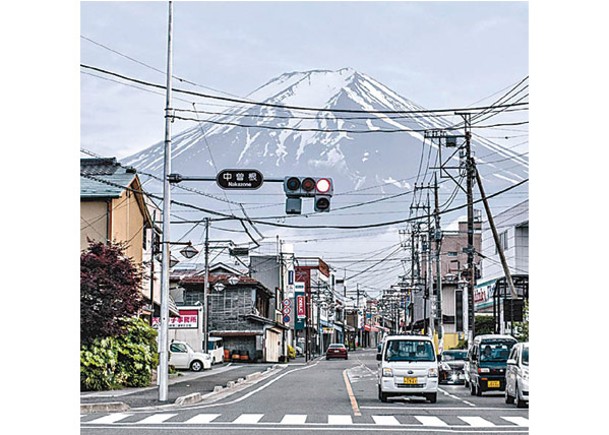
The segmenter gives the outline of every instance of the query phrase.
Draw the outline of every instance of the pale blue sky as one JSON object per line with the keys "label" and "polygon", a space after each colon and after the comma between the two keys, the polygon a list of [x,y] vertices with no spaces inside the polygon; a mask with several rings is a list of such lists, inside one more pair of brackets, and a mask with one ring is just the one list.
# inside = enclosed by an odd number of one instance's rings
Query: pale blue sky
{"label": "pale blue sky", "polygon": [[[371,76],[402,95],[427,108],[465,107],[517,83],[528,74],[528,2],[236,2],[178,1],[174,3],[173,74],[201,85],[243,97],[276,76],[295,70],[353,68]],[[105,69],[136,78],[164,84],[163,73],[166,69],[168,2],[81,2],[81,33],[81,63]],[[81,73],[81,146],[99,154],[123,157],[162,140],[164,133],[163,109],[165,102],[162,92],[154,94]],[[175,124],[174,133],[190,126]],[[159,70],[155,71],[123,56],[126,56]],[[188,87],[177,81],[174,86]],[[196,86],[197,91],[209,91]]]}

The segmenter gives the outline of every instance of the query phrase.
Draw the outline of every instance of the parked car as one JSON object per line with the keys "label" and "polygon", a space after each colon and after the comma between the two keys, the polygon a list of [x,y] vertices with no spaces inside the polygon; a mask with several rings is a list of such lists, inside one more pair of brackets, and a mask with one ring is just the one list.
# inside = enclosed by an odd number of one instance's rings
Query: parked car
{"label": "parked car", "polygon": [[515,402],[518,408],[522,408],[528,406],[529,400],[529,342],[517,343],[512,349],[507,361],[505,399],[506,403],[511,404]]}
{"label": "parked car", "polygon": [[179,341],[172,341],[170,345],[169,360],[169,364],[172,365],[177,369],[189,369],[193,371],[200,371],[204,369],[211,369],[212,359],[210,355],[206,353],[194,351],[188,343]]}
{"label": "parked car", "polygon": [[452,349],[444,351],[441,355],[439,366],[439,383],[456,384],[460,384],[465,383],[465,375],[464,368],[467,357],[467,351],[465,350]]}
{"label": "parked car", "polygon": [[509,354],[513,346],[517,343],[516,339],[508,335],[486,334],[475,337],[468,353],[469,371],[469,382],[471,395],[481,396],[483,392],[492,391],[505,391],[505,373]]}
{"label": "parked car", "polygon": [[333,358],[341,358],[347,360],[348,358],[348,353],[347,349],[345,345],[341,343],[335,343],[328,346],[326,353],[326,360]]}
{"label": "parked car", "polygon": [[377,354],[377,360],[380,361],[378,376],[378,397],[382,402],[386,402],[390,396],[422,396],[432,403],[437,402],[438,378],[438,363],[433,342],[428,336],[408,335],[388,336],[382,347],[381,352]]}

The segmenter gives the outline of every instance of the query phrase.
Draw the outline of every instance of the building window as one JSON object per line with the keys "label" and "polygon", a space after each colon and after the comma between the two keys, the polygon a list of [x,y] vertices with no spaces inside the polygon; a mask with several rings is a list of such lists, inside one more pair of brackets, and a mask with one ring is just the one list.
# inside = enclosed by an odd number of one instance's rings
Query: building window
{"label": "building window", "polygon": [[201,291],[185,291],[183,296],[184,300],[184,305],[193,305],[197,302],[203,303],[204,298],[203,296],[203,292]]}
{"label": "building window", "polygon": [[[509,247],[508,244],[508,232],[507,230],[499,234],[499,244],[504,253]],[[495,253],[498,255],[499,251],[496,245]]]}

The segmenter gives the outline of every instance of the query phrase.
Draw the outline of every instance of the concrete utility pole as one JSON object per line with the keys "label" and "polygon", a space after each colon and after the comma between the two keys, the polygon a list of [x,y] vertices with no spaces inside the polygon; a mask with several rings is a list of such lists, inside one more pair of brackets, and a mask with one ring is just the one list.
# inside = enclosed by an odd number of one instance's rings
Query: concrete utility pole
{"label": "concrete utility pole", "polygon": [[429,291],[430,309],[430,329],[429,327],[430,337],[434,338],[435,333],[435,307],[436,299],[434,296],[433,276],[431,256],[432,250],[432,238],[431,216],[429,212],[430,208],[430,203],[429,190],[427,193],[427,211],[428,209],[427,218],[428,239],[427,244],[427,258],[426,262],[427,268],[427,279]]}
{"label": "concrete utility pole", "polygon": [[479,173],[474,164],[474,170],[477,182],[481,195],[489,223],[493,236],[496,248],[497,248],[502,266],[510,292],[510,320],[511,318],[510,327],[511,331],[513,334],[514,300],[518,298],[518,295],[514,286],[510,271],[499,238],[492,214],[488,203]]}
{"label": "concrete utility pole", "polygon": [[204,305],[204,318],[203,327],[204,345],[203,352],[208,352],[209,332],[209,249],[209,218],[205,218],[205,231],[204,254],[204,287],[203,291]]}
{"label": "concrete utility pole", "polygon": [[475,169],[473,159],[471,155],[471,133],[470,129],[471,115],[467,112],[460,115],[463,117],[465,126],[466,176],[467,216],[467,258],[468,278],[467,282],[468,312],[468,343],[472,343],[475,336],[474,288],[475,284],[474,244],[474,220],[473,197],[473,183]]}
{"label": "concrete utility pole", "polygon": [[442,284],[441,261],[441,247],[442,235],[440,227],[440,216],[439,203],[437,178],[434,173],[434,200],[435,206],[434,210],[435,226],[435,230],[434,235],[436,251],[436,281],[437,303],[437,316],[439,320],[438,329],[438,348],[440,354],[443,349],[443,328],[442,305]]}
{"label": "concrete utility pole", "polygon": [[165,126],[164,160],[163,189],[163,208],[162,239],[161,298],[159,334],[159,368],[157,373],[159,388],[159,401],[168,401],[168,364],[169,360],[168,347],[169,290],[170,237],[170,209],[171,205],[169,175],[171,171],[171,133],[172,111],[171,107],[172,87],[172,48],[173,6],[170,0],[169,5],[168,36],[168,41],[166,89]]}

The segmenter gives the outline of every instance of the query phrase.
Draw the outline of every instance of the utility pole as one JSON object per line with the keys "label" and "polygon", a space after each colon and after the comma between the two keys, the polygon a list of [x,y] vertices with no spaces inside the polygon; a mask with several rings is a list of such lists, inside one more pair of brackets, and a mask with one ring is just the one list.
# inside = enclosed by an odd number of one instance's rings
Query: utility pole
{"label": "utility pole", "polygon": [[518,295],[514,286],[510,271],[507,263],[503,249],[501,245],[497,231],[487,198],[486,197],[481,178],[475,166],[474,169],[477,184],[479,188],[491,229],[496,247],[499,255],[502,266],[510,292],[510,320],[511,318],[510,327],[511,332],[513,335],[514,304],[514,300],[518,298]]}
{"label": "utility pole", "polygon": [[475,335],[474,289],[475,283],[474,244],[474,219],[473,196],[473,183],[475,169],[473,159],[471,155],[471,115],[468,113],[460,113],[464,120],[465,130],[466,172],[467,219],[467,258],[468,278],[467,282],[468,298],[468,343],[471,344]]}
{"label": "utility pole", "polygon": [[442,233],[440,227],[440,220],[439,199],[437,178],[434,173],[434,200],[435,206],[434,210],[435,226],[434,236],[436,251],[436,281],[437,303],[437,316],[439,320],[438,329],[438,348],[440,354],[443,349],[443,328],[442,305],[442,284],[441,261],[441,249]]}
{"label": "utility pole", "polygon": [[209,332],[209,249],[209,218],[204,218],[205,226],[205,231],[204,254],[204,287],[203,291],[204,305],[204,322],[203,324],[204,328],[203,332],[204,340],[204,345],[203,352],[208,352]]}
{"label": "utility pole", "polygon": [[164,402],[168,400],[168,379],[169,375],[168,332],[169,304],[169,275],[170,249],[170,204],[171,206],[169,175],[171,171],[171,133],[172,111],[171,107],[172,87],[172,48],[173,6],[170,0],[169,5],[168,36],[167,71],[166,84],[165,132],[164,155],[163,196],[162,252],[161,285],[161,301],[159,335],[159,369],[157,374],[159,383],[159,401]]}
{"label": "utility pole", "polygon": [[432,251],[432,237],[431,216],[429,212],[430,208],[430,203],[429,190],[427,193],[427,228],[428,232],[427,249],[427,257],[426,261],[427,273],[427,283],[429,291],[430,301],[430,337],[434,338],[435,330],[435,304],[436,300],[434,296],[433,276],[431,255]]}

